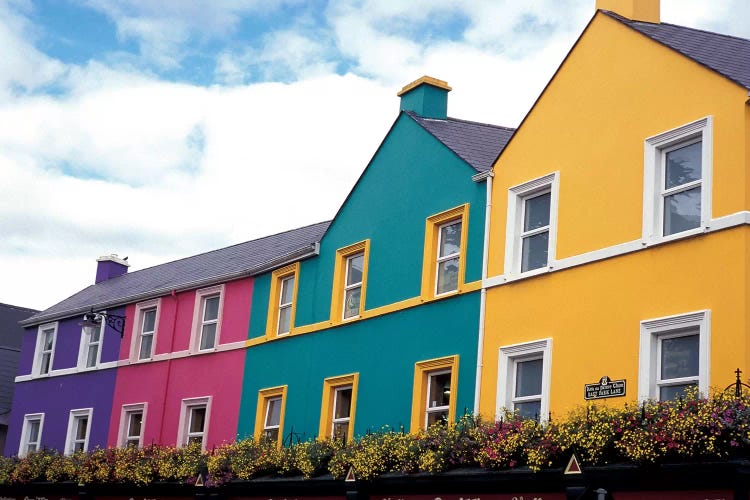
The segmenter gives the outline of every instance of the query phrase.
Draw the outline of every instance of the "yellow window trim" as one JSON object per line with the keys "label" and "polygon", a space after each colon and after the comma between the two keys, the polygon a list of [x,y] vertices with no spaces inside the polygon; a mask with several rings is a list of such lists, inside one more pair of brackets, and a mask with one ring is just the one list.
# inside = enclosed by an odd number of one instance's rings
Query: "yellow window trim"
{"label": "yellow window trim", "polygon": [[358,373],[326,378],[324,382],[321,409],[321,413],[318,436],[322,439],[331,438],[335,388],[352,385],[352,392],[349,427],[347,437],[347,442],[351,441],[353,437],[355,420],[357,395],[358,391]]}
{"label": "yellow window trim", "polygon": [[[459,206],[431,216],[426,219],[422,277],[421,296],[422,300],[427,301],[438,297],[449,296],[464,291],[464,284],[466,261],[466,250],[468,235],[468,226],[469,204],[464,204]],[[459,268],[457,290],[436,296],[435,290],[436,286],[437,260],[439,233],[440,226],[455,220],[461,220],[461,238],[459,258]]]}
{"label": "yellow window trim", "polygon": [[273,271],[271,278],[271,286],[268,311],[266,333],[266,338],[273,338],[277,337],[279,314],[279,302],[281,290],[281,284],[284,279],[294,276],[294,285],[291,310],[290,325],[290,331],[286,334],[280,335],[283,336],[293,333],[297,299],[297,295],[299,280],[299,272],[300,266],[298,262]]}
{"label": "yellow window trim", "polygon": [[[359,319],[363,316],[366,296],[370,241],[371,240],[367,239],[357,243],[341,248],[336,251],[333,281],[333,287],[330,318],[331,324],[339,324]],[[362,281],[359,312],[357,316],[343,320],[343,300],[345,284],[344,283],[346,271],[345,267],[347,258],[361,251],[364,255],[364,260]]]}
{"label": "yellow window trim", "polygon": [[449,422],[455,422],[458,379],[459,355],[454,355],[445,357],[422,361],[415,363],[415,365],[410,433],[416,433],[424,429],[424,424],[426,416],[426,409],[428,377],[430,373],[435,371],[449,369],[451,370],[451,393],[448,418]]}
{"label": "yellow window trim", "polygon": [[258,440],[263,436],[265,423],[265,416],[267,401],[273,398],[281,397],[281,411],[279,421],[278,446],[281,447],[283,442],[283,433],[284,425],[287,390],[287,385],[275,387],[258,390],[258,400],[256,414],[254,438]]}

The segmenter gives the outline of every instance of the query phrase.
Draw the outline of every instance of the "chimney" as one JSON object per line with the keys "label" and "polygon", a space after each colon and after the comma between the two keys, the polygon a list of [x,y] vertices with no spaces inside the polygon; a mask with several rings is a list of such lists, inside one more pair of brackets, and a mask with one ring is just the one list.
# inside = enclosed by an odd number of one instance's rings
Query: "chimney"
{"label": "chimney", "polygon": [[401,98],[400,105],[400,111],[410,111],[424,118],[447,119],[447,93],[452,90],[445,81],[439,80],[428,76],[424,76],[403,87],[397,95]]}
{"label": "chimney", "polygon": [[596,9],[610,11],[631,20],[652,23],[660,23],[660,0],[596,0]]}
{"label": "chimney", "polygon": [[102,256],[97,259],[97,267],[95,283],[99,283],[106,280],[125,274],[129,266],[127,261],[127,257],[123,258],[119,258],[117,254],[112,254],[110,255]]}

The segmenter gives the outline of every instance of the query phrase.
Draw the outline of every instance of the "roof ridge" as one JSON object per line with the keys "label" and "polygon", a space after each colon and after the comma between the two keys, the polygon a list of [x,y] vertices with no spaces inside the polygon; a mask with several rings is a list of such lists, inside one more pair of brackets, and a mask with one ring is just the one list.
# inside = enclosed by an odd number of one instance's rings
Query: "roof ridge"
{"label": "roof ridge", "polygon": [[[159,267],[205,255],[235,247],[249,243],[260,241],[307,228],[332,222],[331,220],[327,220],[298,227],[253,239],[240,242],[211,250],[209,250],[158,264],[141,269],[135,270],[116,277],[104,281],[112,281],[122,277],[131,276],[146,271],[152,270]],[[95,284],[88,286],[94,286]]]}
{"label": "roof ridge", "polygon": [[431,121],[451,121],[467,123],[491,127],[500,129],[509,130],[513,131],[515,128],[499,125],[471,120],[457,118],[448,116],[446,119],[423,117],[412,111],[404,110],[405,113],[414,118]]}
{"label": "roof ridge", "polygon": [[746,38],[734,35],[698,28],[665,22],[655,23],[648,22],[646,21],[632,20],[622,16],[612,11],[602,10],[603,13],[628,23],[652,26],[668,26],[699,32],[721,37],[734,39],[746,42],[750,42],[750,38]]}

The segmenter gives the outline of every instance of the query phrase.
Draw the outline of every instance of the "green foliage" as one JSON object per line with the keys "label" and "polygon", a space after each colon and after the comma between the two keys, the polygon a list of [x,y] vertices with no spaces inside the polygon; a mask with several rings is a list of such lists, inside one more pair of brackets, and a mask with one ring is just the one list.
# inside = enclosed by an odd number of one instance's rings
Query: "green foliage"
{"label": "green foliage", "polygon": [[386,473],[442,472],[461,467],[480,467],[493,470],[527,467],[533,470],[562,466],[573,451],[585,465],[600,465],[619,462],[651,464],[669,461],[720,460],[749,455],[750,451],[750,396],[738,397],[721,393],[705,399],[693,394],[677,401],[628,404],[621,408],[591,405],[576,408],[564,418],[550,423],[538,423],[507,412],[498,422],[484,422],[470,415],[464,416],[456,424],[437,424],[422,432],[411,434],[389,428],[346,442],[339,440],[315,440],[278,448],[274,441],[248,439],[226,444],[207,452],[195,443],[185,447],[150,446],[145,448],[97,449],[87,453],[77,452],[70,456],[47,450],[31,453],[23,458],[1,458],[0,463],[0,484],[22,484],[34,481],[74,481],[85,484],[118,483],[146,485],[156,481],[194,482],[199,473],[208,471],[207,486],[217,486],[233,479],[246,480],[265,475],[313,477],[329,473],[339,479],[344,478],[351,466],[359,480],[369,480]]}

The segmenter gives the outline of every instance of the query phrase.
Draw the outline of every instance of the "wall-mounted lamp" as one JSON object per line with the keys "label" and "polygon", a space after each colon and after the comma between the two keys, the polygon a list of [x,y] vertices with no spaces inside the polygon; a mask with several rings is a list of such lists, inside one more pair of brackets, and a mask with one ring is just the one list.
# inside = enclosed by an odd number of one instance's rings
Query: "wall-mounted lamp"
{"label": "wall-mounted lamp", "polygon": [[123,338],[124,332],[125,316],[118,315],[104,312],[94,312],[93,309],[89,312],[84,314],[83,319],[80,325],[85,328],[97,328],[102,324],[102,320],[104,320],[105,324],[119,333],[122,339]]}

